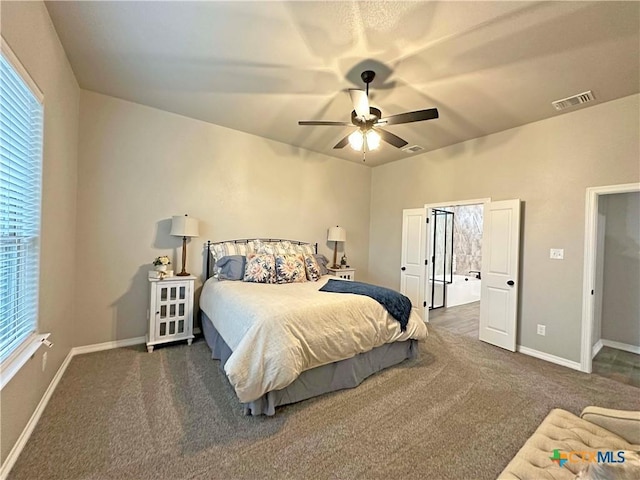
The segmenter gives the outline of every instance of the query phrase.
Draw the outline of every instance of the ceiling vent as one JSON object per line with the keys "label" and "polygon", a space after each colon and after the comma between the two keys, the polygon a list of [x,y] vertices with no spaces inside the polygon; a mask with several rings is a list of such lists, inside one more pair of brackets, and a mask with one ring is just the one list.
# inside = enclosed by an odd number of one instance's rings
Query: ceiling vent
{"label": "ceiling vent", "polygon": [[411,145],[413,146],[409,146],[402,148],[402,152],[403,151],[407,153],[415,153],[424,150],[424,148],[418,145]]}
{"label": "ceiling vent", "polygon": [[592,91],[587,91],[576,95],[552,102],[555,109],[559,111],[567,108],[586,103],[594,100],[595,98]]}

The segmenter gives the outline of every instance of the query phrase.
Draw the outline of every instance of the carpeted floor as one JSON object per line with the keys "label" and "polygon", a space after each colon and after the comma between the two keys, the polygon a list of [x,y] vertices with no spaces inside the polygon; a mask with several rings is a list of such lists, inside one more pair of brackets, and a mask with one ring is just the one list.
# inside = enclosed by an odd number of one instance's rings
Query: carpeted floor
{"label": "carpeted floor", "polygon": [[274,417],[245,417],[216,361],[211,360],[205,342],[159,348],[149,355],[143,346],[82,355],[73,359],[9,477],[13,479],[249,479],[265,478],[314,479],[494,479],[550,410],[558,406],[578,414],[587,405],[640,410],[640,389],[593,375],[587,375],[520,354],[507,352],[472,339],[432,327],[429,339],[421,345],[421,357],[372,376],[357,388],[331,394],[279,409]]}

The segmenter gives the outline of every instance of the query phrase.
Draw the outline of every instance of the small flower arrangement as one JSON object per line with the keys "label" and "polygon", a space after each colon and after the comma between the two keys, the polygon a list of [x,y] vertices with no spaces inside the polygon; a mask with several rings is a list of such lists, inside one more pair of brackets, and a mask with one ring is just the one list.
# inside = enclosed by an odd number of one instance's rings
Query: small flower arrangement
{"label": "small flower arrangement", "polygon": [[153,265],[156,266],[166,266],[171,264],[171,262],[168,256],[159,256],[153,261]]}

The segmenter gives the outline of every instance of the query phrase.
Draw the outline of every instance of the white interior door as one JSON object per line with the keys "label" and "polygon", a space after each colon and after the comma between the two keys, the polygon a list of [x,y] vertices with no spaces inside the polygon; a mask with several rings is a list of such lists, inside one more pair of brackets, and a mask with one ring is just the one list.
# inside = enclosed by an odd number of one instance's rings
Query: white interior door
{"label": "white interior door", "polygon": [[429,321],[429,307],[431,304],[431,297],[432,291],[429,284],[429,272],[432,267],[433,250],[430,218],[432,218],[432,209],[425,206],[424,210],[425,220],[424,224],[425,228],[424,234],[425,244],[422,250],[425,254],[424,268],[423,309],[423,320],[428,323]]}
{"label": "white interior door", "polygon": [[426,268],[425,264],[426,250],[426,212],[424,208],[403,210],[402,241],[401,268],[401,293],[410,298],[414,311],[425,321],[429,320],[424,317]]}
{"label": "white interior door", "polygon": [[517,324],[520,229],[520,199],[486,203],[484,209],[483,232],[482,277],[479,339],[511,351],[516,350],[516,330]]}

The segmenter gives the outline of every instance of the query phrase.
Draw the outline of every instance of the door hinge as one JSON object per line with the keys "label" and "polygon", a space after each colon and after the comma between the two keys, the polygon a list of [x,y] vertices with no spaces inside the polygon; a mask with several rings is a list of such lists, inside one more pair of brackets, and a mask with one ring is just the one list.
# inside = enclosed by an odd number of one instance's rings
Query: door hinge
{"label": "door hinge", "polygon": [[591,290],[591,295],[594,295],[594,290]]}
{"label": "door hinge", "polygon": [[425,259],[425,265],[428,265],[428,261],[429,260]]}
{"label": "door hinge", "polygon": [[427,225],[429,223],[429,219],[427,216],[426,221]]}
{"label": "door hinge", "polygon": [[425,300],[423,303],[423,307],[426,307],[427,306],[427,302]]}

